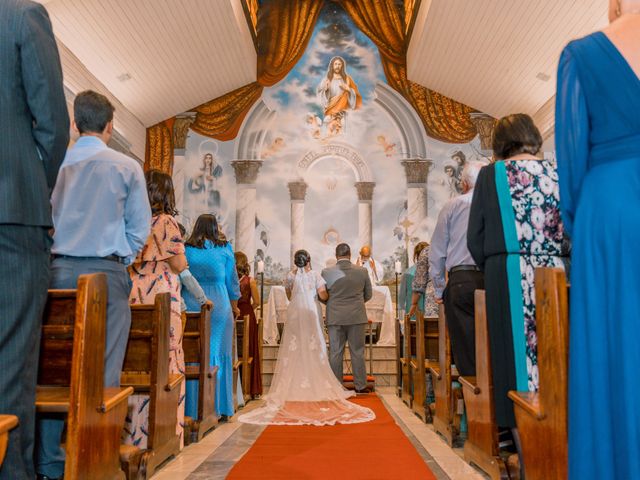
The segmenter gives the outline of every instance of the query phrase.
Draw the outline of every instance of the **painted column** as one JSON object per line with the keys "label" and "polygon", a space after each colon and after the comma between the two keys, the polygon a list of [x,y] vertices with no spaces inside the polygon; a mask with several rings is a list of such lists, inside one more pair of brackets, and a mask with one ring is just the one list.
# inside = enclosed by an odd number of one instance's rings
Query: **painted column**
{"label": "painted column", "polygon": [[478,132],[481,144],[481,150],[484,155],[491,157],[493,152],[492,149],[492,138],[493,130],[495,125],[496,119],[484,113],[471,113],[470,118]]}
{"label": "painted column", "polygon": [[292,267],[294,253],[298,250],[304,248],[305,233],[304,224],[304,204],[306,195],[307,185],[304,181],[296,181],[288,183],[288,188],[290,193],[291,207],[290,232],[291,236],[290,245],[290,260]]}
{"label": "painted column", "polygon": [[358,207],[358,240],[359,244],[357,247],[358,251],[363,245],[368,245],[373,248],[372,235],[372,199],[375,182],[356,182],[355,186],[357,190],[358,198],[359,202]]}
{"label": "painted column", "polygon": [[235,241],[234,250],[244,252],[249,259],[253,259],[256,253],[255,240],[256,198],[256,186],[255,184],[262,161],[256,160],[235,160],[230,163],[234,169],[236,181],[236,212]]}
{"label": "painted column", "polygon": [[177,117],[174,123],[173,137],[174,151],[174,158],[172,174],[174,189],[176,208],[179,212],[176,218],[180,223],[184,223],[181,213],[183,211],[184,201],[185,175],[186,161],[185,153],[186,149],[186,143],[190,126],[195,119],[195,115],[184,114]]}
{"label": "painted column", "polygon": [[428,214],[427,202],[428,204],[427,191],[428,174],[433,164],[432,160],[420,159],[409,159],[401,162],[405,170],[407,182],[407,227],[408,238],[413,238],[423,233],[419,230],[423,227],[423,223]]}

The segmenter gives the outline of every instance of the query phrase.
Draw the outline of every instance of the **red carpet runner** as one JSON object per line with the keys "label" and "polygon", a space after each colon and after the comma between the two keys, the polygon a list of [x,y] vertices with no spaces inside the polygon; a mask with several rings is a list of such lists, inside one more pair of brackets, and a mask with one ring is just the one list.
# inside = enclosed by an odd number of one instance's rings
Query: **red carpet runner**
{"label": "red carpet runner", "polygon": [[353,400],[359,404],[370,408],[376,413],[376,420],[366,423],[318,427],[312,426],[268,426],[254,444],[229,473],[227,479],[309,480],[313,479],[348,480],[373,479],[423,479],[430,480],[435,478],[419,454],[388,412],[378,397],[372,394]]}

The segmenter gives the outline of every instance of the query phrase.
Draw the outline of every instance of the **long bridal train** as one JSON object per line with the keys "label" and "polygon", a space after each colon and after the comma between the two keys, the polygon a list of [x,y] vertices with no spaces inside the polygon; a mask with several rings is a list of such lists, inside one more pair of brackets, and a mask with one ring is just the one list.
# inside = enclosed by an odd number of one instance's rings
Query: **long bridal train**
{"label": "long bridal train", "polygon": [[324,281],[318,273],[311,270],[298,269],[295,277],[291,302],[287,311],[287,320],[269,393],[264,398],[266,405],[238,417],[239,422],[264,425],[327,425],[360,423],[373,420],[376,416],[372,410],[355,404],[346,399],[355,394],[345,389],[335,376],[329,364],[326,346],[317,307],[315,300],[316,290],[324,285]]}

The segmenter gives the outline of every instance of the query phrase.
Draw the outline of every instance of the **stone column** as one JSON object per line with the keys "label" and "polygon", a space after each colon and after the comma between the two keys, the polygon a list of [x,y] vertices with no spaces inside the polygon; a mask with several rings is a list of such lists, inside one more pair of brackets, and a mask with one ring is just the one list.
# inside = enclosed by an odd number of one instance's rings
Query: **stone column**
{"label": "stone column", "polygon": [[256,253],[255,240],[256,196],[256,186],[255,184],[262,161],[256,160],[235,160],[230,163],[234,169],[236,181],[236,212],[235,241],[234,250],[244,252],[249,259],[253,259]]}
{"label": "stone column", "polygon": [[186,148],[186,143],[190,126],[195,121],[195,114],[184,114],[176,117],[174,124],[173,136],[174,150],[174,159],[172,175],[175,197],[176,208],[179,213],[176,219],[183,224],[184,222],[180,213],[183,211],[184,201],[185,174],[186,160],[185,154]]}
{"label": "stone column", "polygon": [[291,207],[290,211],[291,215],[290,222],[290,262],[293,267],[293,254],[298,250],[304,248],[305,233],[304,224],[304,204],[306,195],[307,185],[304,181],[296,181],[288,183],[288,188],[290,193]]}
{"label": "stone column", "polygon": [[372,199],[375,182],[357,182],[355,185],[357,191],[359,203],[358,206],[358,239],[359,245],[355,248],[359,249],[366,244],[373,248],[372,241]]}
{"label": "stone column", "polygon": [[407,233],[410,238],[422,233],[418,230],[423,226],[423,222],[427,217],[428,212],[427,205],[427,187],[428,175],[433,163],[431,160],[423,159],[408,159],[401,162],[405,170],[407,182],[407,217],[411,225]]}
{"label": "stone column", "polygon": [[471,113],[470,118],[477,130],[480,138],[481,146],[481,150],[484,155],[491,157],[493,152],[492,149],[492,138],[493,130],[495,125],[496,119],[484,113]]}

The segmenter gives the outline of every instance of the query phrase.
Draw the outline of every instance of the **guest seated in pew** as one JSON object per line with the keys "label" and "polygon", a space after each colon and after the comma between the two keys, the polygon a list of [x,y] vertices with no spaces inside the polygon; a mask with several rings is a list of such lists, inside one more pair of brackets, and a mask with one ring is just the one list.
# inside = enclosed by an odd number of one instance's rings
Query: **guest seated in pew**
{"label": "guest seated in pew", "polygon": [[[179,274],[187,268],[183,241],[177,222],[174,217],[176,213],[173,184],[170,176],[157,170],[148,170],[145,175],[148,197],[152,213],[151,231],[142,250],[130,268],[130,274],[133,285],[130,297],[130,304],[154,304],[156,294],[168,292],[171,294],[169,372],[184,374],[184,356],[182,348],[182,335],[181,296]],[[148,423],[148,395],[133,395],[129,401],[129,412],[123,434],[123,442],[145,449],[147,445]],[[178,418],[176,432],[183,446],[184,405],[185,387],[182,382],[178,411]]]}
{"label": "guest seated in pew", "polygon": [[[151,212],[142,169],[135,160],[108,147],[113,130],[113,106],[105,96],[92,91],[86,91],[77,95],[74,104],[74,129],[79,132],[80,138],[68,151],[60,171],[52,196],[52,211],[55,231],[54,235],[51,288],[60,289],[75,289],[80,274],[102,272],[107,275],[108,290],[104,382],[107,387],[119,386],[131,321],[129,298],[131,286],[127,268],[144,244],[150,229]],[[64,422],[62,418],[42,417],[38,425],[38,443],[36,453],[36,469],[38,474],[51,478],[63,477],[65,456],[60,444]]]}
{"label": "guest seated in pew", "polygon": [[530,116],[523,114],[505,116],[496,123],[493,134],[493,149],[496,162],[481,169],[476,182],[470,210],[467,236],[468,248],[475,262],[484,272],[487,318],[497,426],[516,430],[512,401],[507,398],[508,390],[533,391],[538,390],[537,346],[535,311],[534,268],[541,266],[564,267],[563,227],[560,217],[557,172],[553,163],[539,157],[542,139]]}
{"label": "guest seated in pew", "polygon": [[[240,296],[240,290],[233,251],[229,242],[221,240],[215,215],[203,214],[197,220],[190,237],[187,241],[186,254],[191,271],[202,287],[208,299],[215,303],[211,316],[211,333],[210,366],[218,366],[215,401],[217,415],[229,417],[234,414],[233,393],[233,369],[232,348],[234,319],[239,313],[237,301]],[[188,311],[198,311],[200,307],[196,300],[187,292],[184,293]],[[197,398],[197,392],[191,392],[191,386],[189,394]]]}
{"label": "guest seated in pew", "polygon": [[[484,164],[477,162],[467,162],[461,174],[462,195],[456,196],[445,204],[439,214],[433,234],[429,260],[431,277],[434,283],[436,303],[444,303],[446,323],[449,332],[454,362],[461,376],[475,376],[475,340],[474,295],[475,289],[484,289],[484,276],[474,261],[467,247],[467,228],[473,191],[478,174]],[[444,277],[448,271],[448,282]]]}
{"label": "guest seated in pew", "polygon": [[247,256],[242,251],[235,252],[236,269],[238,274],[240,290],[241,295],[238,301],[238,306],[241,318],[248,314],[250,318],[249,343],[249,350],[248,355],[253,358],[253,362],[251,370],[250,390],[249,394],[253,397],[262,395],[262,384],[260,362],[260,344],[263,340],[258,337],[258,324],[256,319],[255,310],[260,304],[260,296],[255,279],[250,276],[250,267]]}

